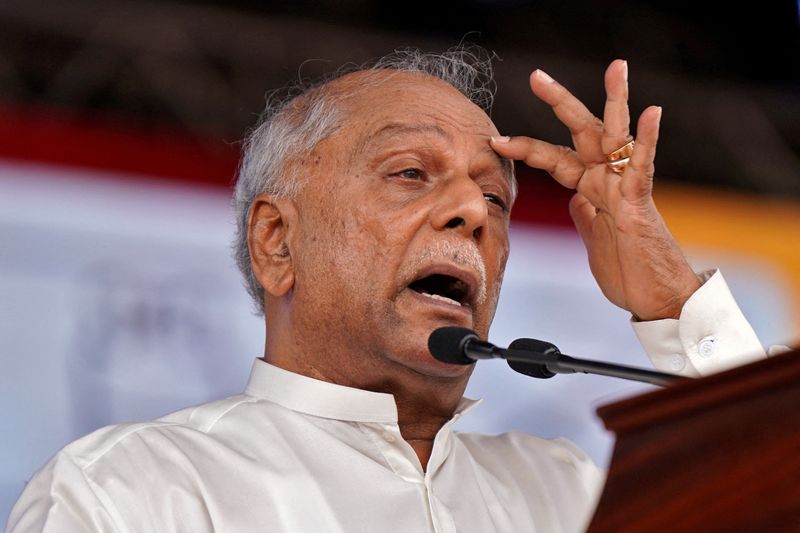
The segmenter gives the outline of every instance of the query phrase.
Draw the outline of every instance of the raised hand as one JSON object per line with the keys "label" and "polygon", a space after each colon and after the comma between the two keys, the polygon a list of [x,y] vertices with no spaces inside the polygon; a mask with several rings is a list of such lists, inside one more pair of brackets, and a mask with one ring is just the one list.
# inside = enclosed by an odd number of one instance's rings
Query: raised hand
{"label": "raised hand", "polygon": [[593,115],[575,96],[540,69],[531,73],[530,82],[534,94],[552,107],[557,117],[571,132],[574,149],[523,136],[492,138],[491,146],[500,156],[523,161],[530,166],[545,170],[561,184],[577,191],[570,201],[570,213],[587,249],[591,270],[605,296],[616,305],[628,310],[642,321],[678,317],[685,301],[701,285],[657,211],[652,196],[655,155],[662,109],[655,106],[648,107],[639,117],[634,148],[624,172],[617,175],[609,166],[607,156],[630,141],[628,99],[627,62],[615,59],[605,72],[606,104],[602,121]]}

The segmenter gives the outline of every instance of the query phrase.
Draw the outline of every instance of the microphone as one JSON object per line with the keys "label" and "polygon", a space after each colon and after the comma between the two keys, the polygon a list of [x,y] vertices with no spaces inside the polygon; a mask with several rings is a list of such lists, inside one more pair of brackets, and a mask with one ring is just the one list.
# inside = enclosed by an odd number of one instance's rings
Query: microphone
{"label": "microphone", "polygon": [[474,331],[464,328],[451,326],[436,329],[428,339],[428,346],[431,353],[437,360],[448,363],[466,365],[481,359],[501,358],[507,360],[510,367],[516,371],[532,377],[549,378],[558,373],[573,373],[578,372],[602,375],[644,382],[661,386],[687,379],[681,376],[645,369],[597,361],[578,359],[561,353],[555,345],[540,340],[523,338],[513,341],[507,350],[482,340]]}
{"label": "microphone", "polygon": [[437,360],[447,363],[465,365],[471,364],[480,359],[489,359],[503,356],[494,353],[501,350],[490,343],[481,340],[475,332],[467,328],[450,326],[439,328],[432,332],[428,341],[428,346],[431,353]]}

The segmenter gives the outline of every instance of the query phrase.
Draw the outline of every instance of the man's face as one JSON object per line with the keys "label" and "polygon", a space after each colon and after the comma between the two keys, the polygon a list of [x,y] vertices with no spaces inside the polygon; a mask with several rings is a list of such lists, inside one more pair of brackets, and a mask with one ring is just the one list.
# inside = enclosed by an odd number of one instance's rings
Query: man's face
{"label": "man's face", "polygon": [[308,173],[307,184],[297,198],[298,226],[292,256],[296,279],[292,293],[295,325],[326,337],[332,346],[340,346],[379,365],[389,361],[431,376],[455,376],[467,372],[467,368],[436,362],[427,350],[427,339],[432,331],[447,324],[472,328],[485,337],[495,311],[508,251],[509,210],[513,201],[509,169],[490,147],[488,137],[499,134],[487,115],[448,84],[434,78],[395,72],[368,88],[359,87],[359,74],[351,75],[335,83],[357,90],[357,96],[346,101],[347,123],[297,165],[301,172]]}

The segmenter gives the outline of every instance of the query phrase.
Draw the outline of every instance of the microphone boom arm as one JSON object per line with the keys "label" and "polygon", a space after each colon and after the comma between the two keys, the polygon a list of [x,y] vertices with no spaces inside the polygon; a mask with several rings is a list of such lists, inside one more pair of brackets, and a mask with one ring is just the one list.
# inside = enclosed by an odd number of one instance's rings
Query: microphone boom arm
{"label": "microphone boom arm", "polygon": [[580,359],[565,355],[553,344],[539,340],[527,338],[516,339],[505,349],[483,340],[472,330],[460,327],[448,326],[439,328],[432,333],[428,340],[429,352],[438,360],[449,364],[467,365],[474,364],[476,360],[499,358],[506,359],[510,367],[517,372],[536,378],[550,378],[559,373],[574,373],[579,372],[621,378],[662,386],[691,378],[651,370],[604,362]]}
{"label": "microphone boom arm", "polygon": [[503,357],[509,361],[509,365],[515,370],[521,371],[520,365],[512,365],[511,362],[518,362],[545,366],[547,370],[553,373],[571,373],[580,372],[590,374],[595,374],[638,381],[661,386],[665,386],[689,378],[656,371],[623,365],[575,358],[558,352],[547,353],[509,348],[504,351]]}

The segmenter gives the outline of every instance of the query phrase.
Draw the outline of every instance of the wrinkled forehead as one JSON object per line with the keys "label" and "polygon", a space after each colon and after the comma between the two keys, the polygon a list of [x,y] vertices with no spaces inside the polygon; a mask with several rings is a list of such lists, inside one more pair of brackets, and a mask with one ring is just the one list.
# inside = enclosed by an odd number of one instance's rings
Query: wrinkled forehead
{"label": "wrinkled forehead", "polygon": [[357,157],[367,145],[377,142],[390,142],[394,138],[409,135],[432,135],[447,141],[452,141],[452,131],[465,132],[475,135],[483,146],[481,150],[497,160],[507,181],[516,195],[516,183],[513,164],[510,160],[501,157],[489,146],[489,137],[498,133],[489,116],[478,106],[447,82],[427,74],[392,70],[376,70],[351,73],[331,82],[328,88],[343,112],[342,123],[336,135],[348,145],[349,158]]}
{"label": "wrinkled forehead", "polygon": [[478,127],[482,126],[494,129],[491,120],[483,110],[472,102],[457,89],[446,81],[424,73],[384,69],[354,72],[330,82],[330,90],[354,119],[379,118],[389,114],[412,116],[421,109],[429,109],[452,115],[454,119],[467,124],[472,123]]}

